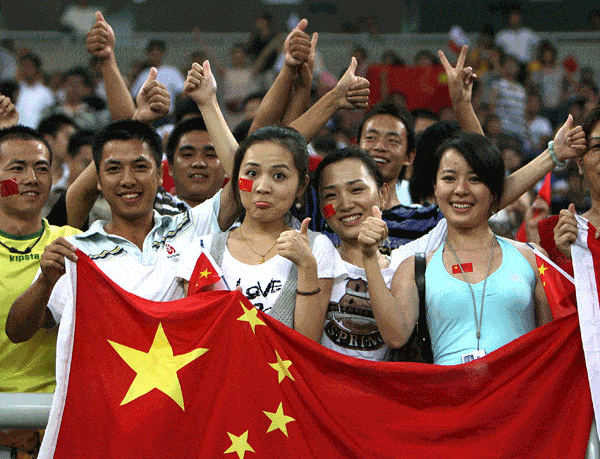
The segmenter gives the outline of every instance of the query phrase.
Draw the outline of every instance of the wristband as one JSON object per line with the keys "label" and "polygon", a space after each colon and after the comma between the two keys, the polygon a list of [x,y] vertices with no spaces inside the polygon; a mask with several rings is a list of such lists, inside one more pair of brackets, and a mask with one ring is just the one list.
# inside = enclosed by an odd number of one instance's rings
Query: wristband
{"label": "wristband", "polygon": [[548,148],[551,158],[553,162],[556,167],[562,167],[566,166],[566,162],[564,161],[559,161],[554,151],[554,141],[549,141],[548,144]]}
{"label": "wristband", "polygon": [[302,296],[310,296],[318,294],[320,291],[321,293],[321,289],[319,286],[316,290],[312,291],[300,291],[296,289],[296,294]]}

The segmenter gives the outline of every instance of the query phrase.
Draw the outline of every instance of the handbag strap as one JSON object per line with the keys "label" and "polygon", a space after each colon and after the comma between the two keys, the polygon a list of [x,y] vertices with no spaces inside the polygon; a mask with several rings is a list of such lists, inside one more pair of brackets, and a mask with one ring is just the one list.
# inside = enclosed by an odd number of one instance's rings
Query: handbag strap
{"label": "handbag strap", "polygon": [[417,328],[422,321],[426,320],[425,301],[425,281],[426,259],[425,253],[420,252],[415,254],[415,279],[418,291],[419,301],[419,316],[417,326]]}

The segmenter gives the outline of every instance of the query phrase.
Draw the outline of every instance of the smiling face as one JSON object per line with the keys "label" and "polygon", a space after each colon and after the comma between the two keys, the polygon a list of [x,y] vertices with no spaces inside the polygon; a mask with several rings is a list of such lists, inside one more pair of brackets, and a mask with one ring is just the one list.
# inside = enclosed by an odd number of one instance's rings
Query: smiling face
{"label": "smiling face", "polygon": [[267,141],[253,143],[247,150],[241,163],[239,178],[253,181],[251,191],[240,191],[240,197],[242,204],[246,211],[246,218],[250,218],[263,223],[275,222],[279,220],[283,221],[284,217],[293,205],[295,199],[301,195],[306,185],[306,180],[300,182],[299,173],[294,164],[292,153],[278,143]]}
{"label": "smiling face", "polygon": [[584,176],[586,183],[590,190],[593,201],[600,201],[600,121],[592,129],[587,139],[588,148],[585,154],[577,160],[580,172]]}
{"label": "smiling face", "polygon": [[326,205],[332,205],[335,214],[326,219],[328,224],[335,233],[339,235],[341,239],[346,241],[357,240],[361,224],[367,217],[372,216],[372,206],[383,208],[387,198],[387,187],[385,183],[380,190],[375,179],[361,160],[353,158],[332,163],[324,168],[321,175],[319,191],[319,199],[321,212]]}
{"label": "smiling face", "polygon": [[41,216],[40,212],[46,203],[52,184],[52,179],[50,171],[50,155],[46,146],[38,140],[27,140],[15,138],[4,140],[0,145],[0,181],[15,179],[20,193],[0,198],[0,214],[5,218],[13,217],[39,220]]}
{"label": "smiling face", "polygon": [[449,149],[442,156],[436,176],[434,187],[435,197],[441,212],[447,220],[449,225],[459,228],[471,228],[481,224],[487,224],[493,201],[493,197],[488,186],[484,184],[459,152],[454,149]]}
{"label": "smiling face", "polygon": [[399,119],[393,116],[385,114],[380,114],[372,117],[365,122],[361,135],[360,144],[360,148],[368,152],[375,160],[383,176],[386,183],[397,180],[403,166],[407,166],[411,164],[414,156],[411,152],[407,152],[407,129],[403,122]]}
{"label": "smiling face", "polygon": [[102,149],[102,156],[98,171],[99,179],[99,189],[103,194],[111,209],[113,222],[130,222],[152,215],[154,202],[158,188],[162,183],[162,172],[157,166],[152,153],[147,143],[139,139],[113,140],[107,142]]}
{"label": "smiling face", "polygon": [[169,174],[173,177],[177,196],[192,206],[199,204],[215,195],[222,186],[225,174],[222,166],[216,154],[213,144],[207,131],[193,130],[182,134],[173,157],[173,162],[170,166]]}

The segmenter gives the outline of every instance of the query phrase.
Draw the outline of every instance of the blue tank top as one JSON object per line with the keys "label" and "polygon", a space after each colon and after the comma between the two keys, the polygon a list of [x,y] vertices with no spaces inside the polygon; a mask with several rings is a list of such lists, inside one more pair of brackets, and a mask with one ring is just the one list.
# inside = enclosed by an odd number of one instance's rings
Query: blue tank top
{"label": "blue tank top", "polygon": [[[497,238],[502,254],[501,266],[489,276],[486,288],[481,329],[480,348],[489,353],[530,331],[535,328],[534,304],[534,294],[536,277],[531,265],[519,251],[509,242],[501,238]],[[460,364],[462,355],[477,350],[476,327],[472,295],[465,281],[454,277],[444,267],[442,256],[444,245],[435,252],[426,269],[426,302],[427,320],[430,331],[435,364],[448,365]],[[480,312],[481,300],[484,281],[472,285],[476,301],[478,318]]]}

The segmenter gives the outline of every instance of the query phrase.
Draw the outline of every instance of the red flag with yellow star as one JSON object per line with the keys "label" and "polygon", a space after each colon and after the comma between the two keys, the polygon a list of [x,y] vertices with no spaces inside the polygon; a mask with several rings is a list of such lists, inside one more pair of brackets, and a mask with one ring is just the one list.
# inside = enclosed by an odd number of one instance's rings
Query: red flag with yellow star
{"label": "red flag with yellow star", "polygon": [[304,337],[254,308],[240,292],[210,291],[172,302],[156,303],[125,292],[104,275],[89,258],[80,253],[77,265],[77,299],[75,308],[66,308],[60,325],[57,370],[57,388],[40,459],[81,457],[103,459],[182,457],[238,459],[267,458],[422,458],[445,457],[494,458],[518,457],[537,458],[582,458],[585,452],[593,415],[576,315],[572,315],[539,328],[474,362],[454,367],[409,363],[372,362],[341,355]]}
{"label": "red flag with yellow star", "polygon": [[188,295],[192,295],[201,292],[208,286],[213,285],[219,282],[221,278],[217,269],[209,259],[205,253],[203,252],[197,261],[194,269],[189,281],[188,291]]}
{"label": "red flag with yellow star", "polygon": [[535,254],[539,273],[551,311],[552,315],[555,320],[576,312],[576,297],[575,286],[573,277],[566,272],[533,246],[528,244]]}

